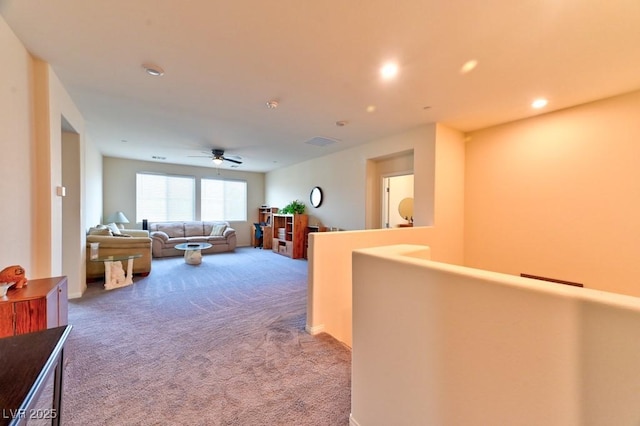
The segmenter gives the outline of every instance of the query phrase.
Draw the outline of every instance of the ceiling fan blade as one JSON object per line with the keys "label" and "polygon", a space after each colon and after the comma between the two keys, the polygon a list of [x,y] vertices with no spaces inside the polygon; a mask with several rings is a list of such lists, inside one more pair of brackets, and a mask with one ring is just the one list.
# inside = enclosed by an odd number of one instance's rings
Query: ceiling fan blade
{"label": "ceiling fan blade", "polygon": [[227,161],[238,164],[242,164],[242,161],[235,160],[230,158],[225,157],[223,158],[226,162]]}
{"label": "ceiling fan blade", "polygon": [[[212,149],[210,154],[208,155],[197,156],[193,155],[188,157],[200,157],[209,158],[214,160],[217,159],[231,162],[237,164],[242,164],[242,161],[227,157],[224,156],[224,150],[220,149]],[[242,157],[237,157],[240,158]]]}

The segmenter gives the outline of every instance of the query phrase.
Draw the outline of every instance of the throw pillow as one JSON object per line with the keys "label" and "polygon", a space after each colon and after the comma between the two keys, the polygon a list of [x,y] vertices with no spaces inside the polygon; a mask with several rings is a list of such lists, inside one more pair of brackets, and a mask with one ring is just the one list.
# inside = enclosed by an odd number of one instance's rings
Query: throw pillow
{"label": "throw pillow", "polygon": [[116,224],[114,223],[110,223],[106,225],[109,228],[113,235],[117,235],[121,234],[120,230]]}
{"label": "throw pillow", "polygon": [[227,226],[226,224],[215,224],[217,225],[213,225],[212,232],[211,230],[210,236],[222,236]]}
{"label": "throw pillow", "polygon": [[112,234],[110,229],[106,227],[103,228],[98,226],[99,227],[94,227],[90,228],[88,234],[91,235],[96,235],[111,236]]}

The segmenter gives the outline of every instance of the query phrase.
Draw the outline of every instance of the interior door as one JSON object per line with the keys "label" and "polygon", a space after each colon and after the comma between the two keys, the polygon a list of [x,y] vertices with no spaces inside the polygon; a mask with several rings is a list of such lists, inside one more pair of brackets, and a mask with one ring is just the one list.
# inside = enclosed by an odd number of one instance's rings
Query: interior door
{"label": "interior door", "polygon": [[407,175],[387,176],[382,178],[382,212],[381,216],[382,220],[381,228],[395,228],[402,224],[406,224],[413,220],[412,216],[405,217],[401,216],[398,208],[402,200],[406,198],[413,199],[414,185],[414,174],[405,174]]}

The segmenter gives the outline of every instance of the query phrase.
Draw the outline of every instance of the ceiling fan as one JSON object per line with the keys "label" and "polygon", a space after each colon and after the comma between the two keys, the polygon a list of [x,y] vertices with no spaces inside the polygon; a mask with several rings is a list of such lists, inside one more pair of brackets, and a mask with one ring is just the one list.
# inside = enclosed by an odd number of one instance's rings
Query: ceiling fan
{"label": "ceiling fan", "polygon": [[[242,164],[242,161],[241,161],[227,157],[224,156],[224,150],[220,149],[212,149],[210,154],[205,157],[211,158],[214,164],[218,165],[222,164],[223,161],[228,161],[237,164]],[[204,157],[202,156],[190,156],[193,157]]]}

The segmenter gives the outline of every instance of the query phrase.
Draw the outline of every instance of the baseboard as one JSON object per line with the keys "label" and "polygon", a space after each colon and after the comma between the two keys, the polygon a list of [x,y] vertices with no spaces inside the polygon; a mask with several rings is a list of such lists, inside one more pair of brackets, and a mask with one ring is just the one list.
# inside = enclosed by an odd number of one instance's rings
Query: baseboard
{"label": "baseboard", "polygon": [[81,298],[83,294],[82,292],[74,292],[72,293],[68,293],[68,299],[72,299]]}
{"label": "baseboard", "polygon": [[315,326],[309,326],[308,323],[305,327],[306,332],[310,334],[311,335],[316,335],[324,331],[325,326],[323,324]]}
{"label": "baseboard", "polygon": [[352,413],[350,413],[349,420],[349,422],[350,426],[360,426],[358,422],[354,418]]}

